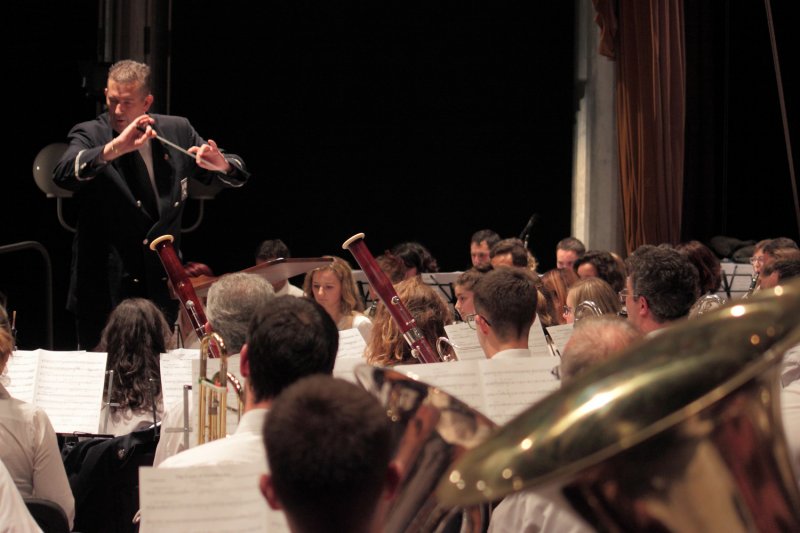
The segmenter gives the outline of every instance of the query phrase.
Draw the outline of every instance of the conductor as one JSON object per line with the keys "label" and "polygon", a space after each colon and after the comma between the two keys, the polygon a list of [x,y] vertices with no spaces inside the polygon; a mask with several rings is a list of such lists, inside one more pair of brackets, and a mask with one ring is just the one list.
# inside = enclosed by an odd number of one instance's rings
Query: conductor
{"label": "conductor", "polygon": [[[130,59],[114,63],[109,70],[105,93],[108,112],[73,127],[69,134],[69,147],[55,169],[53,179],[58,186],[74,191],[78,206],[77,232],[73,242],[70,284],[66,308],[76,315],[79,347],[91,350],[98,342],[101,329],[111,309],[123,299],[130,297],[148,298],[161,308],[171,323],[177,317],[177,306],[169,297],[165,275],[157,255],[147,248],[151,240],[164,234],[173,234],[178,249],[183,208],[188,195],[188,178],[207,184],[214,181],[228,187],[241,187],[249,176],[240,157],[222,152],[214,141],[201,138],[186,118],[147,113],[153,102],[150,86],[150,67]],[[187,147],[193,158],[156,139],[157,135],[182,147]]]}

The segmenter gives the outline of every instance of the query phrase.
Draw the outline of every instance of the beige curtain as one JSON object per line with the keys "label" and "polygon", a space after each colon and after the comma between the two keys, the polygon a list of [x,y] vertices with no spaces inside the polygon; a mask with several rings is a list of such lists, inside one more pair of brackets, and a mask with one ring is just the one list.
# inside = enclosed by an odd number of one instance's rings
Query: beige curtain
{"label": "beige curtain", "polygon": [[601,28],[600,52],[617,60],[617,92],[616,96],[619,155],[625,241],[628,254],[642,244],[679,243],[683,185],[685,80],[685,62],[683,28],[683,0],[623,0],[613,3],[603,0],[595,0],[596,19]]}

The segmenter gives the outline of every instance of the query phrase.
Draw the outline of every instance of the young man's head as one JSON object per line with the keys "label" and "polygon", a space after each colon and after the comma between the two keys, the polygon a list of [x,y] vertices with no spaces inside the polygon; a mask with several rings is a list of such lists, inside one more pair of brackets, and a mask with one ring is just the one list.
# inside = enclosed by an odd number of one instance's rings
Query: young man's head
{"label": "young man's head", "polygon": [[[259,244],[256,250],[255,257],[255,263],[256,265],[280,258],[290,258],[291,256],[289,249],[281,239],[273,239],[269,240],[265,240]],[[272,283],[273,289],[277,292],[281,290],[288,282],[287,278],[280,281]]]}
{"label": "young man's head", "polygon": [[500,241],[490,248],[490,261],[492,266],[496,268],[501,266],[505,266],[523,268],[528,268],[529,263],[528,252],[521,240],[516,238],[508,238]]}
{"label": "young man's head", "polygon": [[558,242],[556,249],[556,260],[558,269],[572,269],[575,261],[581,257],[582,257],[586,250],[584,244],[576,238],[572,237],[568,237]]}
{"label": "young man's head", "polygon": [[491,358],[499,351],[511,348],[527,348],[529,331],[534,320],[537,306],[537,290],[531,274],[523,269],[502,267],[491,271],[482,277],[474,288],[475,323],[479,341],[487,356]]}
{"label": "young man's head", "polygon": [[477,283],[486,272],[486,270],[475,268],[471,268],[460,275],[454,284],[454,290],[456,298],[455,308],[462,320],[468,315],[475,313],[473,298],[474,296],[474,288]]}
{"label": "young man's head", "polygon": [[476,231],[472,236],[470,246],[471,263],[473,267],[490,265],[490,258],[489,254],[491,249],[496,243],[500,241],[500,236],[495,232],[488,229]]}
{"label": "young man's head", "polygon": [[271,472],[261,478],[261,490],[271,507],[284,510],[292,530],[296,532],[345,531],[358,533],[379,530],[385,505],[393,495],[398,483],[397,470],[390,464],[391,444],[390,421],[380,403],[371,395],[357,386],[331,377],[313,376],[301,380],[287,388],[274,402],[264,429],[264,438]]}
{"label": "young man's head", "polygon": [[275,297],[268,305],[260,307],[250,320],[246,344],[242,350],[241,363],[241,374],[248,379],[248,403],[258,403],[273,399],[285,388],[301,378],[316,374],[331,374],[337,353],[339,336],[335,324],[322,307],[310,300],[288,296]]}
{"label": "young man's head", "polygon": [[690,309],[699,296],[699,275],[696,268],[687,259],[674,249],[649,245],[642,245],[626,261],[627,274],[626,288],[623,293],[629,321],[641,332],[646,333],[666,326],[673,321],[687,316]]}

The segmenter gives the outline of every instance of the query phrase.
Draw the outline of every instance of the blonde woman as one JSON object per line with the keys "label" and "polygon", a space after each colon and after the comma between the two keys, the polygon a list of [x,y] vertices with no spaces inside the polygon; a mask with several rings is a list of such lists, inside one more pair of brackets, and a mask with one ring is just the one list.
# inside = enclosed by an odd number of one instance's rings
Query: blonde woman
{"label": "blonde woman", "polygon": [[370,319],[363,314],[364,306],[358,294],[351,268],[348,263],[337,257],[333,257],[333,262],[324,267],[318,268],[308,273],[305,278],[303,290],[307,298],[312,298],[323,307],[336,324],[338,330],[357,328],[361,333],[364,339],[368,341],[372,325]]}

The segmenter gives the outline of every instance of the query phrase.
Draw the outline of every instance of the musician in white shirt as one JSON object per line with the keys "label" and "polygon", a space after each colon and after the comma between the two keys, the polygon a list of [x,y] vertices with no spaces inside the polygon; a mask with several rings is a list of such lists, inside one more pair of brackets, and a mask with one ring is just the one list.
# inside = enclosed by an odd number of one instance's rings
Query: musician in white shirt
{"label": "musician in white shirt", "polygon": [[[281,239],[271,239],[262,241],[256,249],[255,260],[256,265],[281,258],[285,259],[291,257],[290,250]],[[303,297],[304,293],[302,289],[291,284],[286,280],[281,280],[272,284],[276,296],[280,296],[289,295],[297,297]]]}
{"label": "musician in white shirt", "polygon": [[259,308],[249,323],[247,342],[241,349],[241,373],[246,379],[246,391],[245,412],[235,433],[227,438],[215,440],[174,455],[162,463],[159,467],[166,468],[219,464],[252,464],[259,472],[267,472],[266,459],[261,432],[273,399],[286,387],[303,377],[315,374],[332,374],[338,346],[338,331],[327,313],[317,304],[308,300],[286,296],[273,299]]}
{"label": "musician in white shirt", "polygon": [[523,269],[508,267],[499,267],[483,276],[474,287],[474,299],[475,313],[468,316],[466,322],[477,331],[478,340],[487,358],[529,357],[528,340],[530,329],[535,317],[537,305],[537,290],[531,274]]}
{"label": "musician in white shirt", "polygon": [[8,533],[16,531],[37,532],[41,532],[41,530],[29,512],[7,469],[2,461],[0,461],[0,533]]}
{"label": "musician in white shirt", "polygon": [[[4,386],[0,382],[0,459],[5,465],[14,483],[23,497],[33,497],[45,499],[56,503],[65,511],[71,529],[75,510],[73,495],[68,482],[53,427],[44,411],[39,408],[10,396]],[[13,340],[8,330],[0,326],[0,374],[4,374],[13,346]]]}

